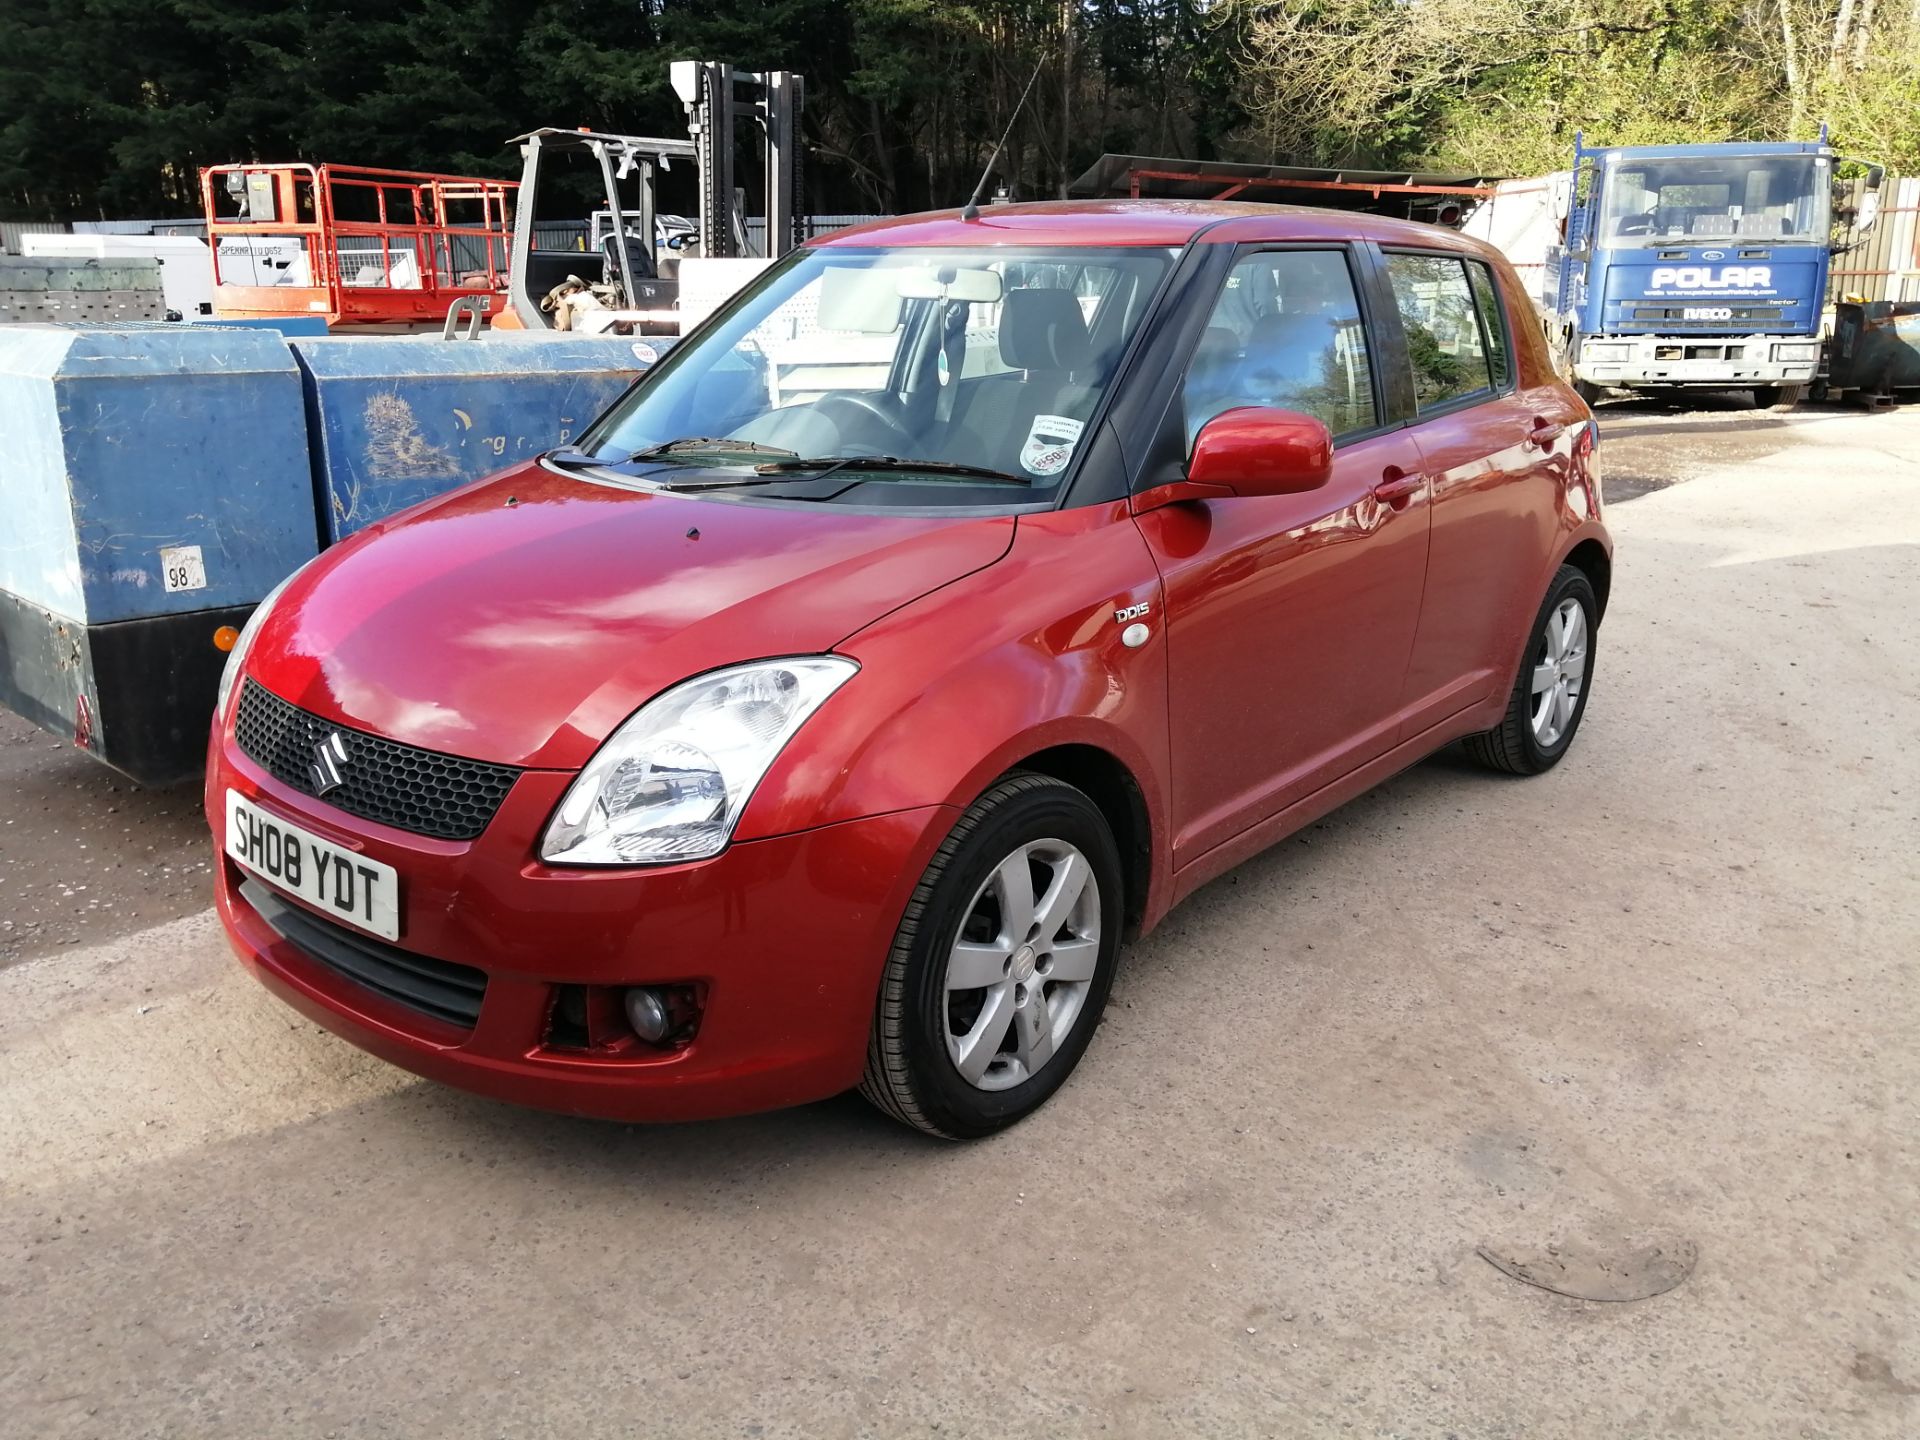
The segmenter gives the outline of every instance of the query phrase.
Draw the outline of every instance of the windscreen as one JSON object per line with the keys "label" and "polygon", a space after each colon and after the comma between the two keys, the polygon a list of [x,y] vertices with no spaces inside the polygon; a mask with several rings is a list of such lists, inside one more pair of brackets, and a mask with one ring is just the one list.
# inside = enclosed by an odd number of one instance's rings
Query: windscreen
{"label": "windscreen", "polygon": [[[1086,431],[1174,257],[1170,249],[1134,247],[994,247],[987,249],[813,247],[765,276],[734,307],[680,346],[585,438],[583,447],[594,455],[696,453],[686,442],[719,439],[742,442],[746,463],[765,463],[769,453],[808,459],[874,457],[994,470],[1040,492],[1062,484],[1085,445]],[[864,482],[966,488],[952,475],[916,474],[904,463],[884,477],[872,466],[858,468]],[[725,460],[718,446],[697,446],[701,464]]]}
{"label": "windscreen", "polygon": [[1642,246],[1725,242],[1756,243],[1825,239],[1827,226],[1824,174],[1812,156],[1733,156],[1620,161],[1605,168],[1600,242],[1612,246]]}

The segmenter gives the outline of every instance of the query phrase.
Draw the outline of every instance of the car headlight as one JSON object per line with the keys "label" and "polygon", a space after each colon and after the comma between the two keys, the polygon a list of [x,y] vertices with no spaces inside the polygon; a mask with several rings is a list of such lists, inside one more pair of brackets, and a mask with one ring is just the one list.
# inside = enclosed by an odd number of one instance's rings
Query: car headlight
{"label": "car headlight", "polygon": [[539,854],[544,863],[565,865],[647,865],[706,859],[724,849],[755,787],[799,726],[859,668],[852,660],[836,656],[811,656],[743,664],[696,677],[651,700],[610,736],[566,792],[543,837]]}
{"label": "car headlight", "polygon": [[245,661],[258,632],[277,600],[301,570],[297,570],[274,586],[253,610],[243,625],[228,655],[219,680],[215,711],[216,715],[224,715],[230,694],[245,666]]}

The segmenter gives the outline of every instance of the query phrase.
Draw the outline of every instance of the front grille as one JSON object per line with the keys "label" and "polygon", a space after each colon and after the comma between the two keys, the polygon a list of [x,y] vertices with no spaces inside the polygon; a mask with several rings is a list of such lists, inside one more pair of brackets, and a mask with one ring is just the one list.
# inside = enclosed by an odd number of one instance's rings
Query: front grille
{"label": "front grille", "polygon": [[[1710,299],[1704,298],[1685,306],[1639,305],[1632,307],[1631,319],[1642,322],[1651,321],[1699,328],[1754,324],[1782,319],[1785,311],[1779,306],[1714,305]],[[1731,310],[1730,316],[1724,319],[1706,320],[1687,317],[1686,310],[1703,308]]]}
{"label": "front grille", "polygon": [[239,887],[242,898],[281,936],[311,960],[372,991],[429,1016],[470,1031],[477,1022],[487,983],[485,973],[475,968],[414,954],[337,924],[284,901],[260,881],[247,878]]}
{"label": "front grille", "polygon": [[[328,721],[286,702],[249,678],[244,682],[236,719],[236,737],[240,750],[283,783],[346,812],[424,836],[452,840],[469,840],[480,836],[520,773],[517,768],[466,759],[405,745]],[[346,737],[347,758],[339,767],[341,784],[319,797],[311,772],[320,743],[336,732]]]}

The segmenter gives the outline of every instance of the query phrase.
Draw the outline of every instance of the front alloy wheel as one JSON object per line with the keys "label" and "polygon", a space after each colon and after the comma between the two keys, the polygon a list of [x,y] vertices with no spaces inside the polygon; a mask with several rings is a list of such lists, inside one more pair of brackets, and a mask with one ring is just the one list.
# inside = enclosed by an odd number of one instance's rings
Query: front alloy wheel
{"label": "front alloy wheel", "polygon": [[1082,1015],[1098,967],[1102,930],[1099,885],[1085,856],[1067,841],[1049,838],[1019,846],[995,867],[974,897],[949,952],[945,977],[948,1053],[958,1073],[971,1084],[986,1091],[1006,1091],[1035,1077],[1052,1061]]}
{"label": "front alloy wheel", "polygon": [[1038,1107],[1064,1082],[1091,1041],[1110,987],[1121,925],[1121,878],[1117,846],[1101,811],[1083,792],[1052,777],[1018,773],[997,784],[968,809],[934,857],[908,905],[882,979],[861,1092],[882,1110],[909,1125],[949,1138],[974,1138],[1005,1128]]}

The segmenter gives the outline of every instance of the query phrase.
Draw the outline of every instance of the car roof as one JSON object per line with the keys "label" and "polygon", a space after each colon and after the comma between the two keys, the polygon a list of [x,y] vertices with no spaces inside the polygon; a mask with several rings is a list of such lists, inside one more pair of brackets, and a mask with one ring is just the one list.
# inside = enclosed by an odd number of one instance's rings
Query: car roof
{"label": "car roof", "polygon": [[1242,202],[1116,199],[1021,203],[983,206],[974,219],[964,219],[958,209],[888,218],[828,234],[809,242],[815,246],[931,246],[968,247],[1010,245],[1058,246],[1083,245],[1182,246],[1197,238],[1213,242],[1370,240],[1386,246],[1405,245],[1487,253],[1478,242],[1441,227],[1362,212]]}

